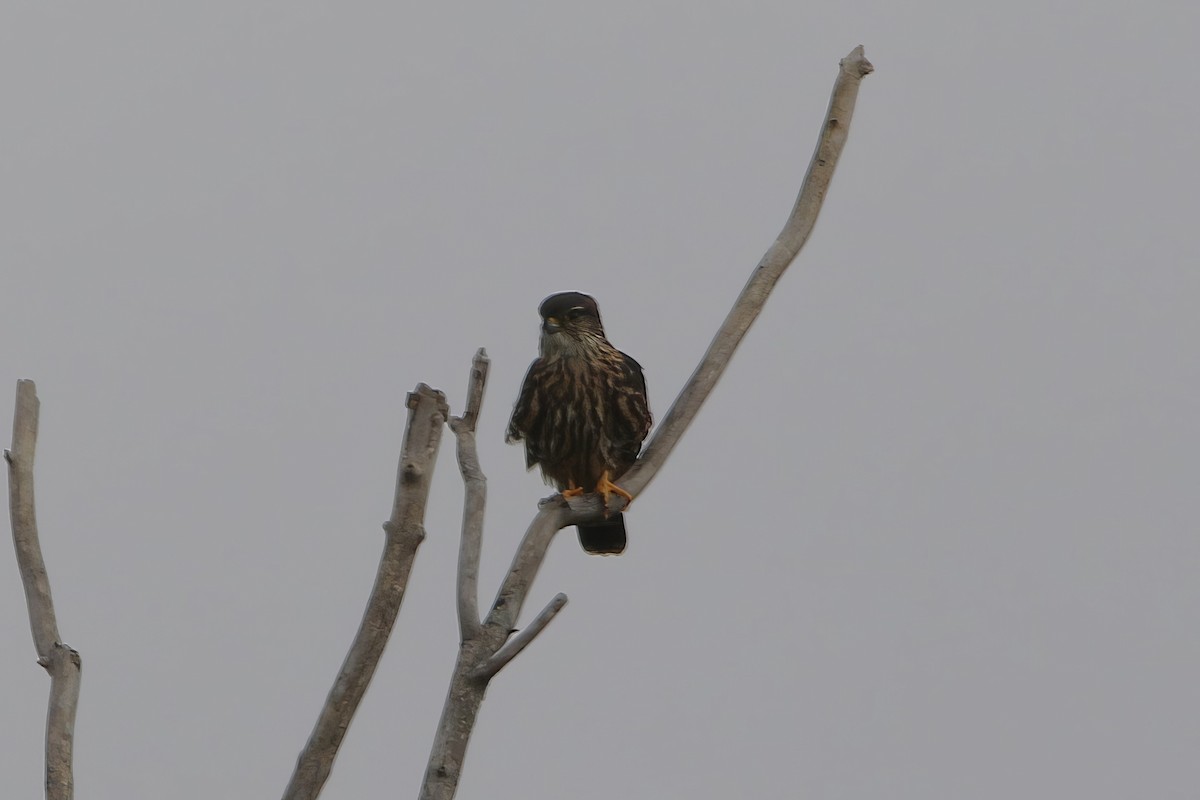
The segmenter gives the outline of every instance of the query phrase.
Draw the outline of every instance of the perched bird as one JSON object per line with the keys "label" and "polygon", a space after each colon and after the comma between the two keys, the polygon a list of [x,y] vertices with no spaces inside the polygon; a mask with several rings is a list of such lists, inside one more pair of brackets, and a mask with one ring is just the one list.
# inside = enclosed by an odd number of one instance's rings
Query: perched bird
{"label": "perched bird", "polygon": [[[560,490],[565,497],[593,491],[600,493],[606,503],[613,492],[631,501],[633,497],[614,483],[635,461],[652,422],[642,368],[634,359],[612,346],[606,339],[594,298],[578,292],[564,292],[547,297],[538,308],[542,321],[538,358],[529,367],[507,430],[507,443],[524,442],[527,469],[539,464],[545,480]],[[621,513],[597,525],[578,526],[579,541],[586,552],[594,554],[620,554],[626,547],[626,531]]]}

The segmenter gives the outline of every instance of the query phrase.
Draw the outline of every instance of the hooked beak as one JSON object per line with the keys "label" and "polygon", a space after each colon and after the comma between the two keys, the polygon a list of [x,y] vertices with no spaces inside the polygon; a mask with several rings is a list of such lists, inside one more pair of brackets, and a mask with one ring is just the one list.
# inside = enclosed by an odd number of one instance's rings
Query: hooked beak
{"label": "hooked beak", "polygon": [[558,319],[554,317],[549,317],[544,320],[542,328],[544,332],[550,334],[558,332],[562,327]]}

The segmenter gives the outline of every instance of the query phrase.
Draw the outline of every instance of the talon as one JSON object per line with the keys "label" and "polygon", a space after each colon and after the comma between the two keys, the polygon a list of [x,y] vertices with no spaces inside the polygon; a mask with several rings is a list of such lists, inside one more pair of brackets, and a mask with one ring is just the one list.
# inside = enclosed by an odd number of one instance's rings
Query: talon
{"label": "talon", "polygon": [[619,486],[611,482],[608,475],[607,469],[601,476],[597,483],[596,490],[602,497],[605,507],[611,494],[615,494],[623,498],[627,501],[627,505],[632,503],[634,498],[631,494]]}
{"label": "talon", "polygon": [[573,481],[568,483],[568,488],[561,491],[561,495],[564,499],[577,496],[583,494],[583,488],[575,485]]}

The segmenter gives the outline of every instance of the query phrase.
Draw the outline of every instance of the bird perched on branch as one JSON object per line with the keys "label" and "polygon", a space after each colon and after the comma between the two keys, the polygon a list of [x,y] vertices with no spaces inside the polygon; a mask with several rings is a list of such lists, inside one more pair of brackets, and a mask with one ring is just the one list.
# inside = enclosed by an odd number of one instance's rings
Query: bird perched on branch
{"label": "bird perched on branch", "polygon": [[[632,501],[632,496],[614,483],[635,462],[652,422],[642,368],[634,359],[612,346],[606,339],[595,300],[589,295],[567,291],[546,298],[539,307],[542,323],[538,357],[529,368],[507,430],[507,443],[524,442],[527,469],[539,464],[544,478],[568,497],[587,492],[599,492],[606,504],[611,493]],[[599,524],[578,526],[579,541],[586,552],[594,554],[619,554],[625,549],[627,538],[622,514],[615,514]]]}

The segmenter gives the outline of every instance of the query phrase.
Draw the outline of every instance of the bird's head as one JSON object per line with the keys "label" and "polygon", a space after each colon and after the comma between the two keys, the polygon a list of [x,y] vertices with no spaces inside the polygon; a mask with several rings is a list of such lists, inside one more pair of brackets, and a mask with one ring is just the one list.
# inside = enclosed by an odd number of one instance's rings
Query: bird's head
{"label": "bird's head", "polygon": [[542,329],[540,344],[542,356],[549,357],[576,353],[582,350],[590,350],[605,340],[597,304],[591,296],[577,292],[564,292],[549,296],[540,304],[539,311],[542,318]]}

